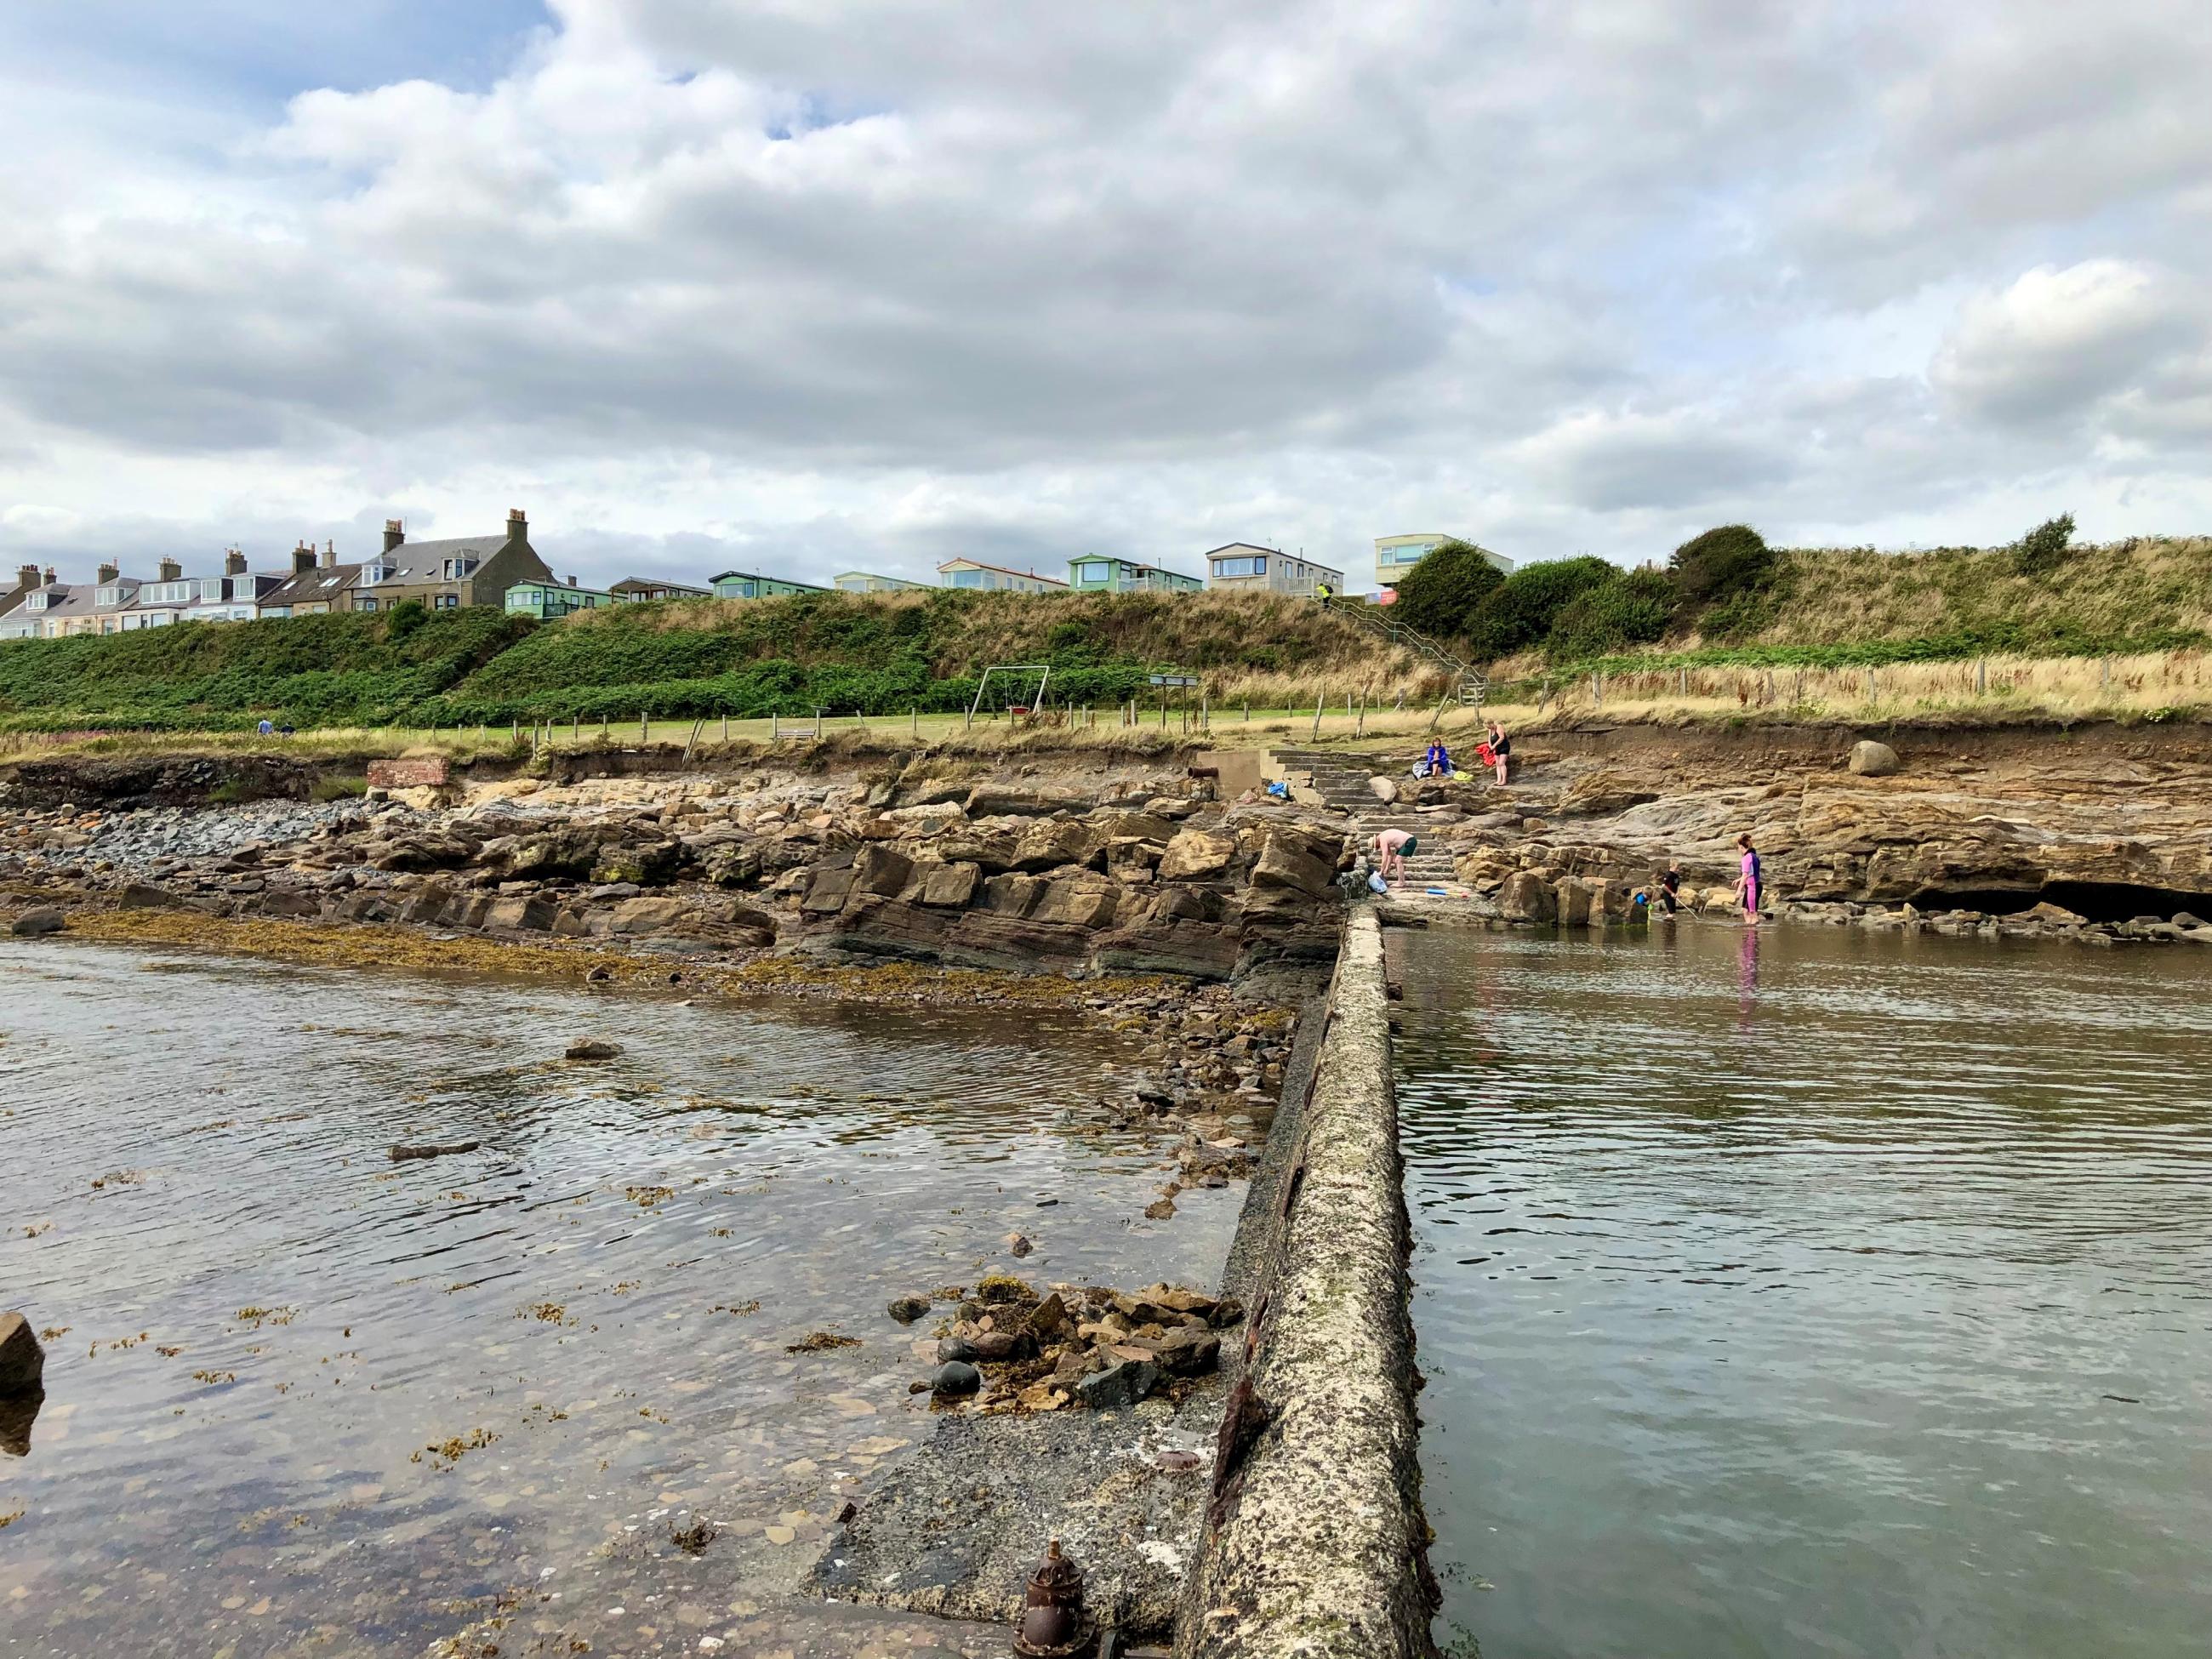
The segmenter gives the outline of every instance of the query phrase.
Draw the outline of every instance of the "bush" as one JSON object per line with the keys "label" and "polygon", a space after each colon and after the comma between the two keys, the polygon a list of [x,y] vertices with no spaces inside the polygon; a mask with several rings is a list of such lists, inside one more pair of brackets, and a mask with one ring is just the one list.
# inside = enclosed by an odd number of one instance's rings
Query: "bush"
{"label": "bush", "polygon": [[1681,611],[1689,617],[1742,593],[1759,592],[1771,583],[1778,561],[1756,529],[1741,524],[1712,528],[1678,546],[1668,562]]}
{"label": "bush", "polygon": [[429,613],[420,599],[411,598],[404,599],[394,605],[386,617],[385,636],[387,641],[397,642],[404,641],[421,628]]}
{"label": "bush", "polygon": [[1620,573],[1614,579],[1589,588],[1566,603],[1557,614],[1545,644],[1547,654],[1554,661],[1609,654],[1632,646],[1656,641],[1664,636],[1673,613],[1675,595],[1673,583],[1664,573],[1649,568]]}
{"label": "bush", "polygon": [[1422,633],[1443,638],[1463,638],[1480,602],[1507,579],[1475,546],[1458,539],[1446,539],[1432,550],[1395,582],[1396,599],[1390,618]]}
{"label": "bush", "polygon": [[2075,529],[2075,517],[2069,512],[2047,520],[2026,533],[2012,548],[2014,568],[2023,575],[2045,572],[2057,565],[2067,553]]}
{"label": "bush", "polygon": [[1493,660],[1544,641],[1549,635],[1562,610],[1583,593],[1619,578],[1620,568],[1601,558],[1587,556],[1525,565],[1496,586],[1477,607],[1465,634],[1478,659]]}

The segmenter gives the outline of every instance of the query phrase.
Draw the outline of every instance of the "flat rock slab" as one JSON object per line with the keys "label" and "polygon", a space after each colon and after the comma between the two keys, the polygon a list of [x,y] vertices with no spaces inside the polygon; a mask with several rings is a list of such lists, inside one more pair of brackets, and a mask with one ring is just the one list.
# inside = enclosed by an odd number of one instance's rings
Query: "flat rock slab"
{"label": "flat rock slab", "polygon": [[[1212,1379],[1167,1419],[1118,1412],[1066,1411],[1027,1417],[947,1415],[917,1454],[891,1474],[812,1568],[808,1589],[828,1599],[1010,1626],[1021,1611],[1026,1584],[1054,1535],[1085,1571],[1087,1604],[1103,1624],[1136,1632],[1166,1632],[1173,1624],[1202,1522],[1224,1393]],[[1158,1466],[1162,1452],[1196,1453],[1196,1467],[1170,1473]]]}

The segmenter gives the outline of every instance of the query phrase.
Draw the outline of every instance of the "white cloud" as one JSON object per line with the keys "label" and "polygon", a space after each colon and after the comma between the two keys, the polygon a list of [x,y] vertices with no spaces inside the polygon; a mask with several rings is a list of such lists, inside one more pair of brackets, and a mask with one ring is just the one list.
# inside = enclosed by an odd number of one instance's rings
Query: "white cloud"
{"label": "white cloud", "polygon": [[2186,5],[2125,0],[2090,17],[2054,0],[1905,13],[1869,4],[1468,7],[1419,0],[1042,9],[993,0],[922,8],[882,0],[566,0],[499,73],[297,89],[279,112],[167,105],[0,69],[0,143],[20,157],[0,195],[0,500],[48,516],[0,518],[0,553],[82,560],[68,514],[114,552],[366,534],[389,512],[428,532],[493,522],[520,501],[556,563],[599,579],[722,550],[816,577],[857,562],[915,571],[966,545],[1046,562],[1097,548],[1181,561],[1231,538],[1277,538],[1364,570],[1370,538],[1406,527],[1455,530],[1524,559],[1595,550],[1632,563],[1716,519],[1752,518],[1776,535],[2008,537],[2023,491],[2110,503],[2091,534],[2172,526],[2174,502],[2212,503],[2188,458],[2212,404],[2203,319],[2177,277],[2212,251],[2200,95],[2212,58]]}
{"label": "white cloud", "polygon": [[1931,379],[1948,397],[1973,416],[2002,422],[2028,423],[2078,418],[2094,403],[2127,386],[2196,329],[2195,307],[2181,285],[2139,264],[2104,258],[2059,269],[2046,265],[2028,270],[2003,289],[1977,295],[1963,307],[1932,362]]}

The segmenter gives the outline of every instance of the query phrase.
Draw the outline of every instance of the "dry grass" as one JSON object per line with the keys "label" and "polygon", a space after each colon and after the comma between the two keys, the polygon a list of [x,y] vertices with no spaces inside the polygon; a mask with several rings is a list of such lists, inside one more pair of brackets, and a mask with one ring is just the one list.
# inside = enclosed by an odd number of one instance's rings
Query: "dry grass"
{"label": "dry grass", "polygon": [[1497,705],[1499,717],[1524,723],[1543,716],[1602,714],[1613,718],[1723,718],[1751,714],[1808,720],[1863,720],[1954,715],[1984,721],[2037,718],[2130,720],[2212,708],[2212,658],[2199,649],[2107,658],[1990,657],[1984,659],[1890,665],[1878,668],[1670,668],[1607,674],[1601,685],[1580,676],[1543,704]]}
{"label": "dry grass", "polygon": [[2031,576],[2018,573],[2008,549],[1942,549],[1922,552],[1886,553],[1871,549],[1792,550],[1783,555],[1783,599],[1772,623],[1757,635],[1755,642],[1797,645],[1936,637],[2009,622],[2032,631],[2061,626],[2079,636],[2118,638],[2167,629],[2212,629],[2212,537],[2142,538],[2074,549],[2051,570]]}

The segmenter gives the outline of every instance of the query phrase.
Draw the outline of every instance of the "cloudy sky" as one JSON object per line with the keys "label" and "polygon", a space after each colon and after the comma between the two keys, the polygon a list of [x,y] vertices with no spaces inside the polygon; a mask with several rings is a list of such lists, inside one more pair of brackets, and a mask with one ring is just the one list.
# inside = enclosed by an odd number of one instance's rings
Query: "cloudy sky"
{"label": "cloudy sky", "polygon": [[2211,530],[2212,9],[2198,0],[1956,0],[1946,6],[1720,0],[1133,0],[1079,8],[989,0],[360,0],[338,8],[283,0],[22,0],[0,17],[0,562],[214,567],[234,540],[270,568],[302,536],[360,555],[388,515],[422,536],[490,529],[523,506],[541,553],[588,581],[755,565],[815,580],[854,566],[920,576],[955,554],[1055,570],[1071,553],[1109,550],[1199,571],[1201,550],[1232,538],[1300,547],[1366,578],[1376,534],[1445,530],[1524,560],[1593,551],[1632,565],[1711,523],[1746,519],[1788,544],[1996,542],[2064,507],[2091,537]]}

